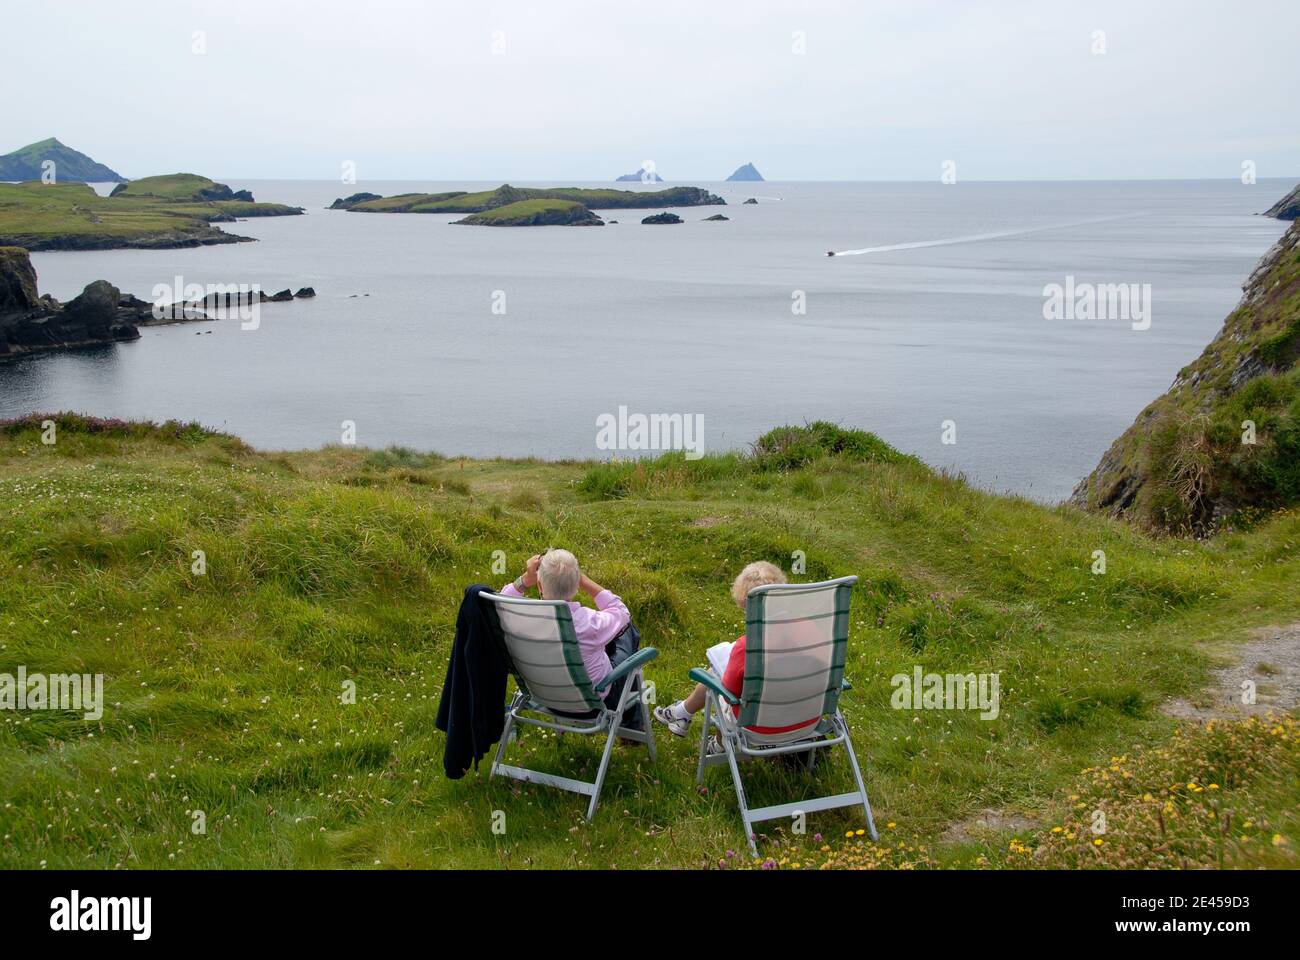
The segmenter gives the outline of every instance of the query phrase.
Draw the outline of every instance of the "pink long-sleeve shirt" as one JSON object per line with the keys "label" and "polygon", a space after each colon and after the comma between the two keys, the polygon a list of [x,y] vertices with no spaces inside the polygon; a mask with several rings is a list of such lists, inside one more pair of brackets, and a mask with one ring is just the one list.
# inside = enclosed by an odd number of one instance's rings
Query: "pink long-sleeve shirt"
{"label": "pink long-sleeve shirt", "polygon": [[[589,677],[593,684],[598,684],[613,671],[605,646],[630,623],[630,613],[619,596],[608,590],[604,590],[593,598],[597,609],[587,608],[576,601],[569,601],[575,633]],[[498,591],[504,596],[520,598],[524,596],[511,582]]]}

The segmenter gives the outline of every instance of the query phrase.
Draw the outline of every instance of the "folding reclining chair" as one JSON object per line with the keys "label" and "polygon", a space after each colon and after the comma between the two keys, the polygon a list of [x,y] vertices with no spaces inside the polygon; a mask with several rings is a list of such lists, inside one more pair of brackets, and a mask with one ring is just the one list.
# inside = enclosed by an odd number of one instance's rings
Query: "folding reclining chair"
{"label": "folding reclining chair", "polygon": [[[740,696],[732,694],[713,671],[694,668],[689,675],[707,688],[697,781],[703,783],[705,767],[728,762],[751,852],[757,855],[753,823],[823,810],[862,805],[872,840],[878,839],[869,802],[846,722],[837,704],[844,680],[851,588],[857,580],[856,575],[817,583],[763,585],[750,590],[746,603],[745,675]],[[806,752],[810,771],[818,750],[845,747],[857,787],[856,791],[752,809],[748,806],[737,760]],[[755,732],[751,727],[778,728],[815,718],[817,723],[785,733],[767,734]],[[717,727],[724,752],[720,754],[708,753],[710,727]]]}
{"label": "folding reclining chair", "polygon": [[[538,783],[589,796],[587,819],[594,817],[616,736],[646,744],[651,762],[657,758],[652,728],[643,706],[643,730],[634,730],[621,725],[625,710],[642,698],[644,664],[659,656],[655,647],[642,648],[626,659],[597,686],[591,682],[578,644],[568,604],[562,601],[522,599],[484,592],[480,598],[494,605],[502,639],[518,689],[506,713],[506,721],[489,776],[502,775],[523,781]],[[608,735],[595,782],[582,781],[502,763],[516,724],[536,726],[564,733]],[[607,708],[600,694],[621,677],[627,677],[616,709]]]}

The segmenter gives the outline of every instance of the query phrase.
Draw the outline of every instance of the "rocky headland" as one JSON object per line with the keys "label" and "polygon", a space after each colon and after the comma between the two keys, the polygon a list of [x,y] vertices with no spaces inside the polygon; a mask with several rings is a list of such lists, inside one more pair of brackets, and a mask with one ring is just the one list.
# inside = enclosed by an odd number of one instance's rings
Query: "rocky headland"
{"label": "rocky headland", "polygon": [[1231,522],[1233,517],[1300,503],[1300,224],[1297,220],[1260,261],[1244,286],[1241,300],[1201,356],[1179,372],[1169,390],[1140,413],[1132,426],[1106,451],[1096,468],[1075,488],[1070,501],[1078,506],[1131,520],[1148,529],[1202,535]]}

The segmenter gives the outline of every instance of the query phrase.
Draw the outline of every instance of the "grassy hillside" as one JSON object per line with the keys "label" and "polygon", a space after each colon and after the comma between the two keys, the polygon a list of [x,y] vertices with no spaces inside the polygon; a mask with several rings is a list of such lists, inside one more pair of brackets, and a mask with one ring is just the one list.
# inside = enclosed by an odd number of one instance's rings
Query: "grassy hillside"
{"label": "grassy hillside", "polygon": [[[240,201],[195,201],[137,194],[131,189],[147,181],[131,183],[126,191],[110,197],[102,197],[85,184],[43,184],[37,181],[0,185],[0,245],[19,246],[32,251],[66,249],[106,249],[126,247],[165,248],[236,242],[245,240],[211,225],[240,217],[282,215],[302,212],[297,208],[283,205]],[[183,193],[183,185],[174,189]]]}
{"label": "grassy hillside", "polygon": [[[683,866],[730,863],[745,844],[726,772],[712,770],[703,794],[693,788],[696,741],[661,736],[657,765],[633,748],[618,748],[595,822],[587,824],[576,796],[479,775],[446,781],[434,719],[460,593],[469,582],[504,583],[538,547],[571,547],[594,577],[625,597],[647,642],[663,651],[650,670],[661,703],[683,694],[707,646],[744,629],[727,589],[742,564],[763,557],[789,568],[796,550],[807,556],[801,580],[856,573],[845,707],[863,763],[883,843],[843,837],[862,826],[849,810],[814,815],[791,857],[779,824],[762,829],[759,850],[791,865],[1036,865],[1068,862],[1051,827],[1067,822],[1100,768],[1188,783],[1216,759],[1204,744],[1248,743],[1249,771],[1230,771],[1213,797],[1255,825],[1226,837],[1189,813],[1184,830],[1217,838],[1232,864],[1295,865],[1300,804],[1295,725],[1261,736],[1240,724],[1187,730],[1188,748],[1158,706],[1167,697],[1192,695],[1207,680],[1207,645],[1236,642],[1249,627],[1300,620],[1300,512],[1282,511],[1250,530],[1203,541],[1151,538],[1105,517],[977,492],[864,435],[824,426],[774,431],[751,454],[607,464],[454,460],[398,449],[263,453],[189,425],[145,426],[60,417],[55,445],[41,444],[39,419],[0,427],[0,672],[79,670],[107,675],[103,719],[57,712],[0,713],[0,867]],[[1001,715],[890,709],[890,677],[919,665],[929,672],[1001,672]],[[937,842],[951,823],[990,807],[1036,814],[1043,828],[1012,841]],[[593,773],[596,746],[527,732],[528,762],[573,775]],[[1108,844],[1164,866],[1147,816],[1116,814]],[[776,765],[752,771],[752,804],[789,800],[800,779]],[[813,777],[821,793],[845,789],[849,776],[841,757]],[[506,812],[506,835],[491,833],[493,810]],[[356,704],[340,703],[343,681],[356,682]],[[191,833],[192,811],[204,811],[207,834]],[[1093,550],[1106,551],[1106,573],[1092,574]],[[509,573],[490,571],[496,550],[505,551]],[[1046,850],[1042,860],[1016,852],[1015,844]],[[205,552],[206,573],[193,572],[194,551]]]}
{"label": "grassy hillside", "polygon": [[55,138],[48,138],[0,156],[0,181],[40,180],[45,172],[43,162],[50,161],[54,163],[53,172],[56,182],[62,183],[122,181],[126,178],[82,153],[65,145]]}
{"label": "grassy hillside", "polygon": [[113,192],[114,196],[133,197],[149,197],[179,200],[192,200],[198,198],[201,192],[217,186],[216,182],[209,178],[194,174],[180,173],[146,177],[127,183],[120,184]]}
{"label": "grassy hillside", "polygon": [[1199,358],[1179,372],[1170,390],[1147,407],[1106,453],[1095,470],[1074,493],[1074,502],[1135,520],[1151,529],[1201,533],[1225,522],[1248,522],[1256,511],[1300,503],[1300,226],[1297,222],[1263,258],[1247,284],[1243,299]]}

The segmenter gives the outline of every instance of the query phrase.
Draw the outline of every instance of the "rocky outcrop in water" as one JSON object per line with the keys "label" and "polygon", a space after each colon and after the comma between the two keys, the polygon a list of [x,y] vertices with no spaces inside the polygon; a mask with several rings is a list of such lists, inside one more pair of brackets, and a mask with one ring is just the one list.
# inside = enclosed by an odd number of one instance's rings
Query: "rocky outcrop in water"
{"label": "rocky outcrop in water", "polygon": [[683,222],[678,215],[668,212],[658,214],[646,217],[640,223],[647,225],[672,224],[679,224]]}
{"label": "rocky outcrop in water", "polygon": [[125,301],[117,288],[103,279],[88,284],[79,296],[64,304],[50,296],[38,296],[36,274],[26,250],[14,247],[0,247],[0,357],[9,357],[37,351],[137,339],[140,335],[135,323],[141,306],[148,315],[149,306],[131,297]]}
{"label": "rocky outcrop in water", "polygon": [[0,246],[0,359],[41,351],[134,340],[140,338],[139,327],[185,322],[245,318],[247,309],[256,304],[313,298],[316,294],[312,287],[303,287],[293,294],[289,289],[270,295],[247,286],[212,292],[187,302],[156,304],[122,292],[108,281],[98,280],[88,284],[80,295],[65,303],[38,293],[37,277],[28,253],[24,248]]}

